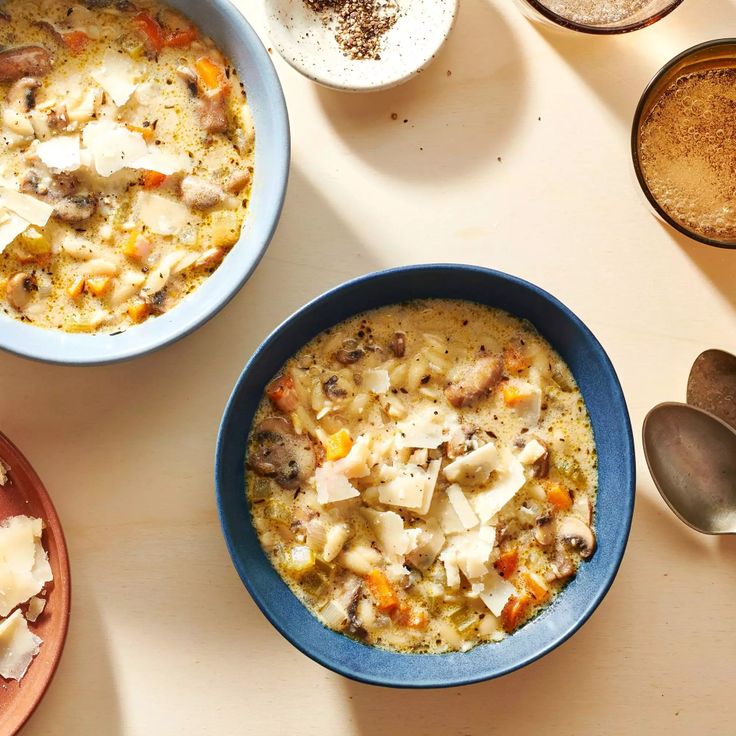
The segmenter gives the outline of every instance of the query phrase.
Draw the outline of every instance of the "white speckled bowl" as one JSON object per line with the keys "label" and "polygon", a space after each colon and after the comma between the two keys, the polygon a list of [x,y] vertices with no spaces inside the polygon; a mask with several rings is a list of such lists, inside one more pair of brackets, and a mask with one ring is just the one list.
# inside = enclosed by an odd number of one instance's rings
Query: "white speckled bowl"
{"label": "white speckled bowl", "polygon": [[399,6],[399,18],[382,39],[381,60],[352,60],[342,53],[331,30],[323,23],[323,17],[310,9],[303,0],[265,0],[270,36],[275,47],[287,62],[297,70],[319,84],[341,90],[355,92],[377,91],[398,85],[412,78],[433,60],[450,32],[457,12],[458,0],[396,0]]}

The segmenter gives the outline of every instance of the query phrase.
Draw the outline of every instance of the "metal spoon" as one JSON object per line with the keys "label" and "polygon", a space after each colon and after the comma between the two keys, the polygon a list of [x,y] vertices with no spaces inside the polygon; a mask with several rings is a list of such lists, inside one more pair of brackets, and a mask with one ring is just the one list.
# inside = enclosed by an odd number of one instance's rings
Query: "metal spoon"
{"label": "metal spoon", "polygon": [[722,350],[712,349],[704,352],[695,360],[689,376],[687,390],[687,403],[714,414],[736,429],[736,356]]}
{"label": "metal spoon", "polygon": [[645,419],[643,427],[643,441],[646,460],[651,474],[660,493],[675,514],[693,529],[708,534],[736,534],[736,430],[717,417],[699,408],[679,403],[663,403],[653,408]]}

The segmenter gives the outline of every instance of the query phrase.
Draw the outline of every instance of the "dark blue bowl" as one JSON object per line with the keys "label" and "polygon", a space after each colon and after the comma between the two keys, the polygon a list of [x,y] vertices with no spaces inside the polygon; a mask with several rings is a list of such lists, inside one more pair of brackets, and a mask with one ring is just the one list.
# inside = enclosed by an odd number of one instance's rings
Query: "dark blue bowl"
{"label": "dark blue bowl", "polygon": [[[503,273],[465,265],[438,264],[406,267],[370,274],[342,285],[312,301],[278,327],[253,355],[237,382],[222,419],[216,450],[216,489],[222,528],[233,562],[248,591],[271,623],[296,647],[321,664],[352,679],[378,685],[414,688],[456,686],[499,677],[534,661],[567,640],[587,620],[609,590],[624,554],[634,508],[635,462],[632,433],[625,400],[614,369],[602,346],[580,319],[554,297],[530,283]],[[288,358],[319,332],[359,312],[411,299],[431,297],[465,299],[496,307],[531,321],[569,365],[581,389],[591,417],[599,458],[599,488],[596,515],[598,548],[591,560],[581,566],[579,574],[539,616],[500,643],[479,646],[469,652],[436,655],[395,653],[362,644],[323,627],[295,597],[264,555],[253,527],[245,492],[244,461],[250,425],[266,384]]]}

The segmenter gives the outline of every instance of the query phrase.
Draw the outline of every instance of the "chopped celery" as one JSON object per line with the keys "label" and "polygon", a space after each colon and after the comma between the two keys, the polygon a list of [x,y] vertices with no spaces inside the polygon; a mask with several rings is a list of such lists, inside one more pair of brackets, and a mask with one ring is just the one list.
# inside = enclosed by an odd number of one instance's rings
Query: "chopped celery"
{"label": "chopped celery", "polygon": [[286,525],[290,524],[292,516],[291,512],[287,504],[282,501],[272,498],[266,503],[265,513],[265,517]]}
{"label": "chopped celery", "polygon": [[257,477],[254,481],[251,486],[250,492],[252,501],[263,500],[269,498],[271,494],[271,485],[269,479]]}
{"label": "chopped celery", "polygon": [[576,482],[580,482],[584,479],[582,471],[578,462],[576,459],[566,455],[556,455],[554,459],[554,466],[562,475]]}
{"label": "chopped celery", "polygon": [[293,574],[301,575],[313,569],[315,565],[315,556],[313,550],[307,546],[303,545],[295,545],[288,550],[286,557],[285,563],[287,570]]}

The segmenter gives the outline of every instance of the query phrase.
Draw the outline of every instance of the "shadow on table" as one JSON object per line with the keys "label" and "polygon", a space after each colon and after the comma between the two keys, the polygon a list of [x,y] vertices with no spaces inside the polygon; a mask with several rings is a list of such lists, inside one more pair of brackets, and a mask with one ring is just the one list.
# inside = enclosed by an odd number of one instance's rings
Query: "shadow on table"
{"label": "shadow on table", "polygon": [[[103,620],[94,598],[82,588],[74,592],[69,632],[64,652],[57,672],[46,695],[34,714],[21,731],[22,736],[67,736],[73,734],[95,734],[99,736],[120,736],[124,732],[116,682]],[[74,616],[75,609],[84,610],[84,619]]]}
{"label": "shadow on table", "polygon": [[[736,307],[736,250],[717,248],[700,243],[682,234],[657,218],[658,224],[663,228],[674,242],[714,285],[725,299],[734,307]],[[724,346],[727,350],[729,346]]]}
{"label": "shadow on table", "polygon": [[569,64],[591,89],[614,113],[627,128],[631,125],[636,106],[647,83],[669,59],[694,44],[720,36],[727,36],[736,10],[734,0],[710,0],[706,3],[690,0],[686,1],[665,18],[649,28],[634,33],[599,37],[585,34],[565,33],[535,23],[536,29],[553,49]]}
{"label": "shadow on table", "polygon": [[[716,541],[693,532],[674,518],[653,493],[639,487],[634,521],[626,555],[614,585],[596,613],[572,638],[550,654],[523,669],[496,680],[462,688],[419,691],[382,689],[345,680],[345,691],[353,711],[357,733],[367,736],[434,736],[438,734],[461,736],[513,733],[627,733],[621,724],[630,722],[625,712],[646,698],[658,698],[650,706],[662,709],[663,723],[675,713],[670,704],[672,695],[666,683],[655,684],[646,692],[641,689],[642,681],[657,682],[662,652],[668,651],[676,658],[678,647],[688,647],[692,636],[692,617],[673,615],[682,583],[677,561],[694,556],[705,564],[723,553]],[[673,582],[672,594],[653,597],[651,573],[662,576]],[[627,637],[636,630],[638,643],[645,636],[649,647],[642,652]],[[603,727],[600,719],[604,710],[612,719]],[[617,679],[615,691],[606,685],[613,676]],[[638,668],[637,676],[628,676],[633,666]],[[736,553],[736,545],[730,545],[729,554]],[[650,573],[642,576],[645,567]]]}
{"label": "shadow on table", "polygon": [[524,62],[511,29],[498,11],[485,0],[463,0],[454,29],[436,60],[413,80],[399,87],[381,92],[352,94],[316,87],[316,93],[332,125],[353,151],[375,168],[403,178],[416,180],[431,187],[442,186],[442,180],[463,174],[466,170],[481,167],[488,158],[496,158],[515,129],[523,107],[526,92]]}

